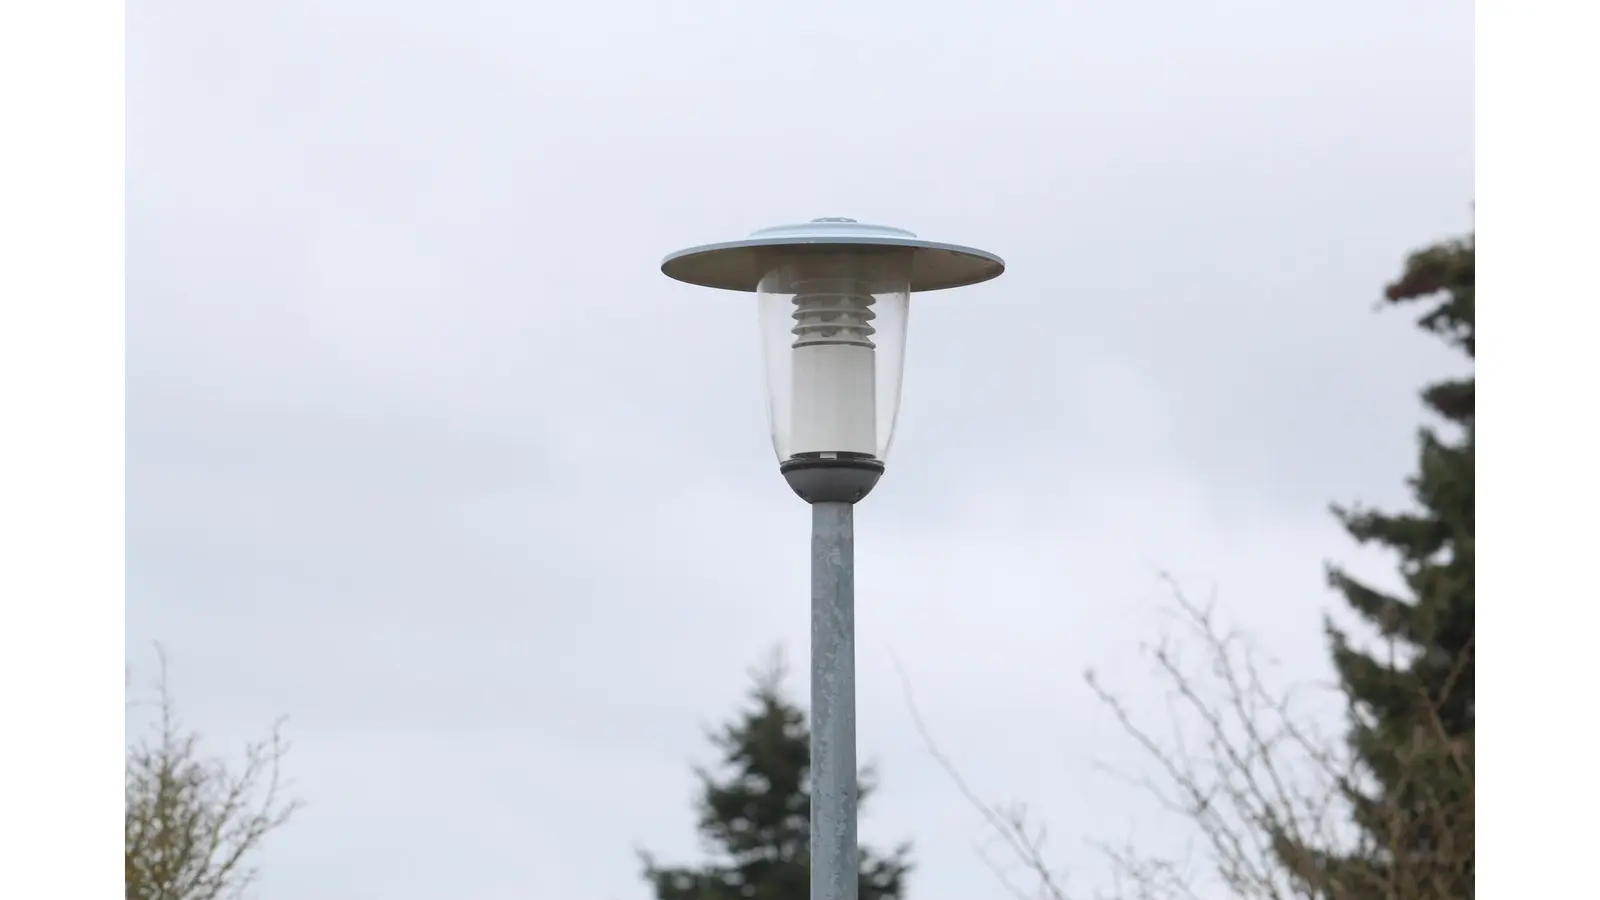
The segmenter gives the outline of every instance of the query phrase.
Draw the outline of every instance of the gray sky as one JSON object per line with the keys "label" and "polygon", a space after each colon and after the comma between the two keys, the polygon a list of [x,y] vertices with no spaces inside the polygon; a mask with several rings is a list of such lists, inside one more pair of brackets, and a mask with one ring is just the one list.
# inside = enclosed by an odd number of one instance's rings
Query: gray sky
{"label": "gray sky", "polygon": [[779,479],[766,435],[754,308],[747,299],[670,283],[656,269],[665,252],[820,215],[846,215],[1000,253],[1011,267],[996,283],[913,301],[904,405],[888,475],[858,513],[861,755],[879,764],[884,787],[862,824],[869,841],[916,841],[915,900],[1002,895],[973,848],[985,830],[917,742],[894,670],[900,658],[936,736],[986,798],[1029,800],[1050,823],[1060,862],[1091,865],[1084,838],[1166,833],[1147,803],[1094,773],[1090,761],[1134,757],[1078,677],[1093,664],[1159,717],[1155,681],[1131,659],[1162,598],[1158,568],[1209,591],[1304,678],[1322,673],[1323,559],[1358,559],[1324,510],[1331,500],[1397,501],[1412,461],[1418,385],[1455,362],[1375,299],[1411,248],[1471,226],[1472,21],[1465,5],[1415,2],[1068,2],[550,3],[285,0],[251,4],[135,4],[128,18],[128,652],[148,674],[154,639],[170,649],[177,700],[220,750],[289,714],[293,773],[310,807],[268,849],[262,895],[279,900],[645,899],[633,848],[696,860],[690,764],[711,759],[702,729],[736,710],[752,664],[777,642],[804,663],[807,511]]}

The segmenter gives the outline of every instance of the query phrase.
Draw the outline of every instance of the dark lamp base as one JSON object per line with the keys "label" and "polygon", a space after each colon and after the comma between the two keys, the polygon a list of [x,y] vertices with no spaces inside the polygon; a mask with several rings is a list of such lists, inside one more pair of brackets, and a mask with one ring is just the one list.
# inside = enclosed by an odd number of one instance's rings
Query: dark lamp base
{"label": "dark lamp base", "polygon": [[834,502],[856,503],[870,493],[884,471],[884,464],[872,458],[834,458],[807,457],[790,459],[780,464],[780,471],[794,492],[810,504]]}

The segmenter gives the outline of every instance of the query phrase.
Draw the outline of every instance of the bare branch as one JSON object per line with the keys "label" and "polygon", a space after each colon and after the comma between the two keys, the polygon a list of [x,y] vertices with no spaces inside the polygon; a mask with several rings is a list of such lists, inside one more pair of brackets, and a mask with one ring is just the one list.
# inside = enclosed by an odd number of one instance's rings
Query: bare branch
{"label": "bare branch", "polygon": [[[909,679],[899,661],[894,660],[906,704],[916,729],[930,755],[951,780],[963,797],[983,818],[1020,866],[1038,880],[1037,896],[1046,900],[1070,900],[1058,875],[1045,861],[1043,850],[1046,834],[1044,829],[1031,827],[1028,823],[1025,808],[1018,806],[1007,809],[983,801],[969,785],[948,757],[939,748],[933,739],[915,702]],[[1012,895],[1020,900],[1033,900],[980,848],[980,857]]]}
{"label": "bare branch", "polygon": [[246,746],[242,766],[232,770],[221,760],[200,756],[198,735],[181,725],[169,689],[166,654],[158,647],[159,674],[154,686],[157,711],[152,734],[131,745],[127,750],[125,786],[125,884],[127,900],[238,900],[258,877],[250,861],[267,835],[287,822],[301,806],[298,800],[284,797],[281,764],[290,747],[282,736],[282,721],[275,723],[268,737]]}
{"label": "bare branch", "polygon": [[[1153,767],[1154,774],[1137,774],[1099,762],[1096,769],[1146,792],[1164,812],[1191,826],[1200,860],[1164,858],[1127,846],[1091,841],[1111,864],[1111,897],[1117,900],[1198,900],[1204,868],[1231,896],[1243,900],[1455,900],[1448,891],[1471,860],[1471,741],[1449,740],[1434,710],[1453,688],[1454,677],[1440,693],[1419,698],[1434,717],[1394,760],[1402,783],[1384,796],[1411,796],[1426,809],[1377,808],[1373,813],[1389,823],[1387,847],[1370,847],[1351,821],[1352,802],[1367,779],[1344,741],[1326,736],[1297,701],[1301,691],[1268,684],[1261,655],[1243,635],[1218,624],[1214,599],[1202,605],[1191,600],[1170,577],[1163,576],[1173,601],[1164,612],[1168,628],[1155,643],[1141,648],[1168,691],[1168,737],[1159,740],[1091,670],[1084,680]],[[901,671],[907,705],[924,744],[970,805],[977,809],[1016,864],[1034,876],[1047,900],[1068,900],[1043,856],[1042,829],[1029,825],[1019,809],[1013,814],[980,799],[930,737]],[[1469,795],[1465,804],[1432,788],[1441,756],[1466,779]],[[1415,846],[1418,827],[1438,846],[1437,859],[1399,852],[1402,846]],[[1024,897],[1001,865],[984,858],[1015,897]],[[1329,865],[1333,860],[1386,858],[1381,866]],[[1198,665],[1188,665],[1180,652],[1186,647],[1200,651]]]}

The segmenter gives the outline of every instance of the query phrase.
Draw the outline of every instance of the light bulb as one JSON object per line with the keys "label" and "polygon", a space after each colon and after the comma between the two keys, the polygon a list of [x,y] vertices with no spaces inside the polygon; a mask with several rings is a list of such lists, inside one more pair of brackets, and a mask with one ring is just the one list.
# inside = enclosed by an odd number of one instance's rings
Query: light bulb
{"label": "light bulb", "polygon": [[873,286],[871,279],[835,276],[796,279],[793,300],[793,367],[792,454],[798,457],[874,456],[877,448],[875,353],[874,335]]}

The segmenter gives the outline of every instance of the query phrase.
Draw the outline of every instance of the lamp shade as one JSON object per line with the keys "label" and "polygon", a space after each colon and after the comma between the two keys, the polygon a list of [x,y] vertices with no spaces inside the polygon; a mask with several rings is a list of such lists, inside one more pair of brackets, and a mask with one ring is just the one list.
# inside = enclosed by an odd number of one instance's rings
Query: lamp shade
{"label": "lamp shade", "polygon": [[766,369],[769,421],[775,451],[782,463],[800,460],[885,460],[891,443],[899,407],[910,294],[976,284],[1002,274],[1005,265],[997,256],[972,248],[922,241],[909,231],[833,218],[757,231],[746,240],[694,247],[667,257],[661,271],[676,280],[707,287],[756,293]]}

